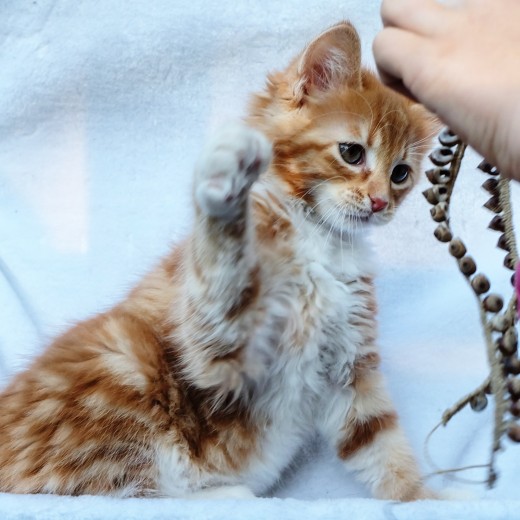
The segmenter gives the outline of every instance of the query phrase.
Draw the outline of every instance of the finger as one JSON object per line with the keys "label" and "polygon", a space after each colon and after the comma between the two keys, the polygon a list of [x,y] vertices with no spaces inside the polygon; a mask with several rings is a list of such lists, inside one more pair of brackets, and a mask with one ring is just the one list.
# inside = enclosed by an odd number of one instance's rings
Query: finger
{"label": "finger", "polygon": [[411,31],[420,34],[431,34],[437,27],[442,26],[444,16],[446,15],[445,10],[436,0],[383,0],[381,7],[381,17],[385,27],[395,27]]}
{"label": "finger", "polygon": [[420,93],[415,92],[413,87],[414,79],[420,75],[424,68],[428,66],[427,40],[420,36],[395,28],[390,27],[382,30],[376,37],[373,43],[374,58],[382,79],[387,85],[403,92],[408,91],[408,96],[414,98],[420,97]]}

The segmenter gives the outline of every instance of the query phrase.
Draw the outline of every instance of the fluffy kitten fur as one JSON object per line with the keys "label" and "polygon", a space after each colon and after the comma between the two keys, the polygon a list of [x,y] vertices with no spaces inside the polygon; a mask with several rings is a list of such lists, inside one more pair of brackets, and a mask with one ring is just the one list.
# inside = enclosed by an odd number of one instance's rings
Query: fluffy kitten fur
{"label": "fluffy kitten fur", "polygon": [[370,261],[372,254],[364,242],[368,226],[387,222],[416,180],[424,147],[433,128],[424,110],[382,86],[371,72],[361,68],[359,36],[349,23],[340,23],[319,36],[283,72],[270,75],[266,90],[254,98],[247,126],[224,127],[206,149],[196,167],[194,185],[195,220],[192,233],[120,303],[111,310],[79,324],[54,341],[29,369],[16,376],[0,397],[0,491],[21,493],[106,494],[121,496],[252,496],[272,487],[309,435],[317,431],[335,448],[346,467],[354,470],[378,498],[410,500],[434,496],[422,485],[420,474],[380,375],[376,333],[376,306]]}

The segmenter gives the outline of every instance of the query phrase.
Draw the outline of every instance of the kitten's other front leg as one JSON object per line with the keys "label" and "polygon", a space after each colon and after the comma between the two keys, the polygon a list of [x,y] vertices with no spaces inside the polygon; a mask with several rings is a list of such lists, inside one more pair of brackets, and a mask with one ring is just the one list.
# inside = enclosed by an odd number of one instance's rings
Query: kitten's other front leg
{"label": "kitten's other front leg", "polygon": [[222,129],[205,149],[196,167],[194,193],[196,215],[194,232],[187,246],[184,262],[184,286],[183,303],[179,318],[179,334],[184,347],[186,372],[191,381],[201,388],[218,388],[222,399],[230,393],[237,395],[241,391],[245,381],[258,377],[262,367],[262,359],[246,364],[246,351],[254,324],[253,308],[260,292],[260,271],[254,249],[249,197],[250,188],[262,172],[266,170],[271,159],[271,147],[263,135],[243,125],[231,125]]}
{"label": "kitten's other front leg", "polygon": [[355,378],[352,386],[353,396],[352,402],[345,416],[337,412],[345,407],[348,390],[339,389],[329,403],[323,430],[336,447],[339,457],[344,460],[347,468],[356,471],[359,479],[370,487],[372,493],[376,498],[406,501],[437,498],[435,494],[423,485],[419,469],[407,439],[399,424],[397,415],[384,387],[383,379],[378,369],[370,365],[379,359],[375,352],[366,358],[359,358],[355,368]]}

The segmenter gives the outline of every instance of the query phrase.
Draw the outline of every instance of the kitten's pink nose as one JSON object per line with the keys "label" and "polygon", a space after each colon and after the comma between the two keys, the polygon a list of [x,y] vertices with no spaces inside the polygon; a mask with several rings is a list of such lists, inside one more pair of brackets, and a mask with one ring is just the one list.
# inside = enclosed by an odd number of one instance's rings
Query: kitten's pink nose
{"label": "kitten's pink nose", "polygon": [[372,211],[375,213],[379,212],[383,210],[387,207],[388,203],[389,202],[381,198],[375,197],[370,196],[371,204]]}

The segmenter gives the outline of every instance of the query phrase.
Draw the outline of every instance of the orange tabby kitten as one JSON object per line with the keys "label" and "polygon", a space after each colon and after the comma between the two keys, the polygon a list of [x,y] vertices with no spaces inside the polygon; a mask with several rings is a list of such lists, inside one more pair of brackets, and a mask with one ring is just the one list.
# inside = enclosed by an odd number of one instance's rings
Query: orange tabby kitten
{"label": "orange tabby kitten", "polygon": [[204,151],[195,170],[194,197],[196,216],[192,233],[120,303],[111,310],[79,324],[54,341],[29,369],[17,376],[0,396],[0,491],[27,493],[95,494],[164,496],[247,497],[267,491],[277,480],[310,433],[318,432],[332,444],[347,467],[354,469],[377,498],[410,500],[434,496],[424,486],[380,374],[376,341],[375,302],[370,252],[365,240],[369,226],[387,222],[417,179],[424,146],[433,128],[425,110],[383,87],[371,72],[361,68],[359,36],[349,23],[340,23],[319,36],[283,72],[270,75],[266,91],[254,98],[247,126],[225,126]]}

